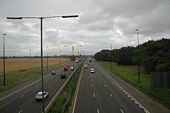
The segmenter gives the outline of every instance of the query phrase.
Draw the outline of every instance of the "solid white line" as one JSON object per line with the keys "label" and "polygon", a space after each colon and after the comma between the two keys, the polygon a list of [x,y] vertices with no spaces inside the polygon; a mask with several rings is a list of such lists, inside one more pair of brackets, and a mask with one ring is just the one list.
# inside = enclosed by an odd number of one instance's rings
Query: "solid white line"
{"label": "solid white line", "polygon": [[121,113],[124,113],[122,109],[120,109]]}
{"label": "solid white line", "polygon": [[[39,79],[31,83],[20,89],[15,91],[4,97],[0,99],[0,101],[18,92],[21,91],[26,88],[40,81],[41,79],[40,77]],[[44,76],[44,79],[50,76],[52,74],[47,74],[49,75]],[[59,68],[58,70],[60,70]]]}
{"label": "solid white line", "polygon": [[[8,95],[0,99],[0,101],[18,92],[21,91],[26,88],[40,81],[41,79],[40,77],[39,79],[31,83],[20,89],[15,91]],[[44,77],[44,79],[50,76],[51,75],[48,75]]]}
{"label": "solid white line", "polygon": [[95,65],[99,70],[101,72],[104,74],[114,82],[117,86],[123,90],[124,93],[125,91],[129,96],[131,96],[131,99],[132,98],[134,99],[134,101],[138,102],[139,105],[143,107],[142,108],[147,112],[145,113],[151,113],[143,106],[135,99],[133,97],[127,92],[126,91],[123,87],[122,87],[111,77],[109,76],[111,75],[109,75],[100,67],[95,63]]}
{"label": "solid white line", "polygon": [[45,109],[45,113],[48,112],[48,111],[51,105],[52,107],[52,103],[54,103],[54,101],[58,95],[62,92],[64,88],[73,75],[77,69],[77,67],[74,71],[67,79],[57,92],[52,99],[48,104]]}
{"label": "solid white line", "polygon": [[81,80],[82,73],[84,69],[83,67],[80,74],[79,82],[78,80],[78,85],[75,98],[73,108],[72,113],[74,113],[76,104],[77,103],[77,99],[79,91]]}
{"label": "solid white line", "polygon": [[97,113],[100,113],[99,109],[97,107]]}
{"label": "solid white line", "polygon": [[32,85],[39,81],[40,81],[40,79],[36,81],[35,81],[32,83],[20,89],[15,91],[16,92],[13,92],[10,94],[0,99],[0,101],[16,93]]}

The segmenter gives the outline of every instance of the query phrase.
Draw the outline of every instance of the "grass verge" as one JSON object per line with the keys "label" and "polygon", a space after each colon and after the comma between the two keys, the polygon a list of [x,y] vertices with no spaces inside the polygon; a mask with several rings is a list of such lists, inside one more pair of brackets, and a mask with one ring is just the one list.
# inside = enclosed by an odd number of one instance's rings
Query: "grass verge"
{"label": "grass verge", "polygon": [[97,61],[98,64],[108,70],[117,75],[123,79],[137,88],[146,94],[151,96],[155,99],[159,101],[161,103],[165,105],[169,108],[170,108],[170,89],[164,88],[151,88],[150,81],[150,75],[148,75],[143,71],[145,70],[141,69],[141,83],[138,83],[137,76],[137,66],[127,66],[117,65],[116,63],[112,63],[112,69],[111,68],[111,63],[109,62],[107,62]]}
{"label": "grass verge", "polygon": [[[40,68],[36,68],[34,69],[29,69],[23,72],[15,72],[7,73],[6,76],[6,84],[7,85],[3,86],[3,74],[0,74],[0,93],[6,90],[16,86],[25,82],[31,80],[40,76],[41,74]],[[44,67],[44,73],[47,73],[53,70],[60,68],[60,66],[58,65],[52,65],[54,66],[49,66],[48,69],[48,72],[46,67]]]}
{"label": "grass verge", "polygon": [[72,102],[76,87],[80,73],[82,68],[82,63],[75,72],[70,80],[65,87],[61,93],[58,97],[56,101],[48,113],[61,113],[62,110],[66,101],[67,101],[67,99],[69,96],[70,91],[71,91],[71,95],[65,109],[65,112],[63,113],[67,113],[70,109],[70,107]]}

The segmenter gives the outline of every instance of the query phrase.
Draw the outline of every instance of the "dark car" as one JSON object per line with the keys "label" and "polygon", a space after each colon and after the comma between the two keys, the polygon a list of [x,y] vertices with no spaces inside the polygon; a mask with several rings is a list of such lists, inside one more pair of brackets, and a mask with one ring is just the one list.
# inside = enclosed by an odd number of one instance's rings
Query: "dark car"
{"label": "dark car", "polygon": [[54,71],[52,71],[51,74],[54,75],[57,73]]}
{"label": "dark car", "polygon": [[66,77],[66,73],[61,73],[61,74],[60,78],[63,79],[67,78]]}

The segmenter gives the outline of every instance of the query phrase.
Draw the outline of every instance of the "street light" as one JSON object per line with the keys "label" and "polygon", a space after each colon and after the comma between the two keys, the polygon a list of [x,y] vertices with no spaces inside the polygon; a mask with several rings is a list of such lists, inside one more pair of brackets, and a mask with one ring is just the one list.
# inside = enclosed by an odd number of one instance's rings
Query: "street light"
{"label": "street light", "polygon": [[[140,57],[138,53],[138,83],[140,83]],[[137,28],[136,31],[138,42],[138,48],[139,46],[139,36],[138,36],[139,34],[139,30]]]}
{"label": "street light", "polygon": [[[111,53],[110,51],[110,53],[111,65],[111,70],[112,68],[112,52]],[[111,50],[112,51],[112,44],[110,44],[110,46]]]}
{"label": "street light", "polygon": [[[69,55],[66,56],[68,56],[67,61],[67,65],[69,61]],[[64,45],[63,47],[65,47],[65,48],[69,46]]]}
{"label": "street light", "polygon": [[6,71],[5,66],[6,68],[5,63],[5,35],[7,34],[3,34],[3,74],[4,78],[3,81],[3,86],[7,85],[6,84],[6,74],[5,69]]}
{"label": "street light", "polygon": [[60,49],[60,69],[61,67],[61,47]]}
{"label": "street light", "polygon": [[[42,93],[43,99],[44,97],[44,92],[43,94],[44,90],[44,87],[43,82],[44,84],[43,77],[43,19],[50,18],[74,18],[80,16],[78,15],[69,15],[67,16],[53,16],[39,17],[7,17],[7,19],[40,19],[40,28],[41,36],[40,34],[41,40],[40,44],[41,46],[41,71],[42,85]],[[44,99],[42,101],[42,109],[43,107],[42,112],[44,113]]]}
{"label": "street light", "polygon": [[75,61],[74,56],[74,46],[72,46],[72,56],[73,66],[74,68],[74,59]]}
{"label": "street light", "polygon": [[47,72],[48,70],[48,46],[46,46],[47,50]]}

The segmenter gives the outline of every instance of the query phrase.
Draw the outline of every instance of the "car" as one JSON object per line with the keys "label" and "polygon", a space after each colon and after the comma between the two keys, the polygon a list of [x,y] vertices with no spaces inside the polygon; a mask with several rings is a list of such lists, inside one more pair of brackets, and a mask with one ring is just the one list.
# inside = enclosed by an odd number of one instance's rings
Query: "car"
{"label": "car", "polygon": [[70,70],[74,70],[74,67],[72,66],[71,65]]}
{"label": "car", "polygon": [[57,73],[54,71],[52,71],[51,74],[54,75]]}
{"label": "car", "polygon": [[36,101],[42,101],[43,99],[43,95],[42,94],[44,94],[44,98],[45,100],[48,96],[48,92],[43,91],[45,92],[42,93],[42,91],[40,92],[38,92],[35,97]]}
{"label": "car", "polygon": [[60,78],[63,79],[67,78],[66,77],[66,73],[61,73],[61,74]]}
{"label": "car", "polygon": [[68,71],[68,67],[64,67],[64,71]]}
{"label": "car", "polygon": [[94,73],[94,69],[92,67],[90,71],[92,73]]}
{"label": "car", "polygon": [[87,69],[87,65],[85,63],[84,68]]}

